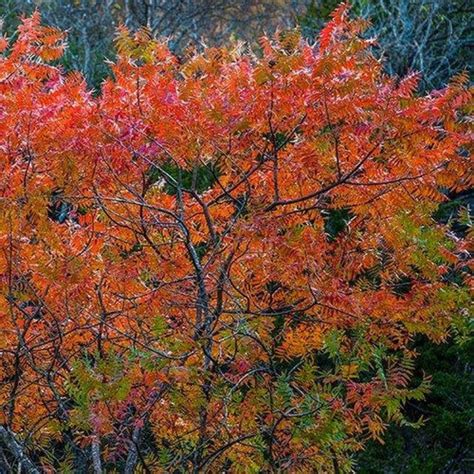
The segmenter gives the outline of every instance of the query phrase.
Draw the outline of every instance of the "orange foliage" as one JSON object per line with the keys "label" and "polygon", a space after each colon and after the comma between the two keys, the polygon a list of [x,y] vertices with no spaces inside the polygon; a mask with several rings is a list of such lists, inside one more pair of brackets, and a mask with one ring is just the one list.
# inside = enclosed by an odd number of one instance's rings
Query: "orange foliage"
{"label": "orange foliage", "polygon": [[[446,278],[447,271],[465,271],[466,242],[430,218],[447,189],[462,190],[472,185],[469,151],[471,137],[465,118],[471,95],[463,76],[428,96],[416,96],[416,74],[401,80],[386,76],[369,50],[370,42],[357,37],[364,25],[349,18],[347,6],[340,7],[321,34],[320,44],[308,44],[293,32],[262,40],[263,57],[226,49],[208,49],[181,62],[162,44],[140,33],[135,38],[123,29],[118,36],[119,58],[97,97],[88,90],[79,74],[66,74],[50,63],[63,51],[63,34],[41,26],[38,13],[23,22],[16,40],[0,58],[0,352],[0,422],[41,451],[57,440],[86,447],[99,438],[103,462],[133,462],[133,442],[147,426],[150,434],[140,447],[155,472],[167,472],[171,464],[190,470],[253,472],[254,466],[297,473],[350,468],[349,455],[369,437],[380,438],[386,422],[400,417],[404,400],[424,394],[425,386],[413,391],[408,386],[411,337],[419,332],[439,341],[464,320],[468,276],[461,285]],[[158,461],[149,453],[150,438],[162,456]]]}

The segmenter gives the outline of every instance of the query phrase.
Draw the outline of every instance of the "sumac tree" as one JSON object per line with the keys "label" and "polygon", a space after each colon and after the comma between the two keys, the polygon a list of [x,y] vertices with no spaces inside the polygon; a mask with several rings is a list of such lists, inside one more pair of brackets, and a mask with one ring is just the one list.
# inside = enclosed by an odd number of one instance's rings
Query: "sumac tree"
{"label": "sumac tree", "polygon": [[387,422],[416,423],[402,416],[405,401],[424,397],[430,380],[409,384],[415,355],[410,342],[417,333],[439,342],[453,332],[464,334],[469,294],[468,230],[459,236],[431,217],[447,191],[458,192],[470,186],[469,92],[464,75],[454,78],[446,88],[421,97],[415,94],[418,77],[389,78],[370,52],[370,42],[359,37],[366,23],[349,18],[347,5],[338,8],[314,45],[303,41],[296,32],[281,33],[273,39],[262,38],[260,56],[237,49],[209,49],[179,60],[143,30],[133,35],[123,29],[117,34],[118,59],[97,97],[91,94],[80,74],[66,74],[53,64],[63,52],[64,34],[41,25],[38,13],[23,21],[13,44],[1,39],[0,78],[0,352],[0,382],[2,461],[8,469],[20,462],[26,470],[107,469],[131,472],[138,466],[148,472],[345,472],[351,469],[351,456],[370,438],[380,439]]}

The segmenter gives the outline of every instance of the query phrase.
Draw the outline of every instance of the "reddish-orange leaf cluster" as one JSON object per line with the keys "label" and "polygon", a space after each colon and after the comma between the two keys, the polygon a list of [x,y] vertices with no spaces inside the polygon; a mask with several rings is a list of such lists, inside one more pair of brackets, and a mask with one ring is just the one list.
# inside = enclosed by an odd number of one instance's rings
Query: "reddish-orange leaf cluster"
{"label": "reddish-orange leaf cluster", "polygon": [[467,234],[457,235],[431,217],[447,191],[459,191],[472,185],[468,113],[472,97],[461,75],[443,90],[424,96],[416,96],[417,74],[401,79],[386,76],[369,49],[371,42],[360,38],[363,22],[349,19],[346,4],[338,9],[314,46],[292,31],[262,39],[260,56],[233,49],[206,49],[181,61],[144,32],[119,31],[117,43],[120,54],[98,96],[89,91],[79,73],[67,74],[50,63],[63,52],[63,33],[41,26],[38,13],[23,21],[16,40],[0,55],[0,394],[2,430],[47,470],[60,469],[44,453],[61,445],[85,456],[98,472],[105,465],[123,466],[126,473],[141,463],[151,472],[288,472],[345,471],[350,469],[350,453],[361,448],[368,437],[380,438],[387,421],[401,421],[404,401],[423,396],[428,386],[410,387],[412,336],[421,333],[437,341],[462,328],[469,297]]}

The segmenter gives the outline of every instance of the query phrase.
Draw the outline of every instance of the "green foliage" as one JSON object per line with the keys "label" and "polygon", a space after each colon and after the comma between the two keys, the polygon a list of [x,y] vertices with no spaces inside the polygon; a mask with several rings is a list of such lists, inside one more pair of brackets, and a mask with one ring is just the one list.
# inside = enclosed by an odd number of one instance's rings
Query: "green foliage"
{"label": "green foliage", "polygon": [[167,323],[165,318],[161,316],[157,316],[154,321],[152,329],[153,331],[153,335],[158,338],[162,336],[166,331],[168,328],[168,323]]}
{"label": "green foliage", "polygon": [[90,421],[91,407],[95,401],[102,401],[107,402],[124,400],[127,396],[131,388],[131,383],[129,378],[124,376],[124,362],[118,357],[111,355],[106,358],[101,358],[97,353],[94,358],[90,357],[77,361],[73,364],[71,378],[67,383],[66,388],[68,393],[76,408],[75,413],[71,420],[73,424],[82,429],[88,429]]}
{"label": "green foliage", "polygon": [[474,343],[472,339],[461,346],[451,341],[439,346],[425,339],[419,339],[415,344],[420,355],[416,361],[416,372],[420,378],[425,372],[432,375],[431,391],[423,401],[409,401],[406,411],[410,420],[417,420],[422,416],[426,421],[421,428],[415,429],[410,426],[398,426],[392,425],[384,437],[385,445],[371,441],[366,451],[362,452],[358,458],[357,472],[371,474],[386,472],[412,474],[446,472],[471,472],[474,468],[470,454],[474,448],[474,431],[472,427],[474,416],[474,396],[472,370],[474,362]]}

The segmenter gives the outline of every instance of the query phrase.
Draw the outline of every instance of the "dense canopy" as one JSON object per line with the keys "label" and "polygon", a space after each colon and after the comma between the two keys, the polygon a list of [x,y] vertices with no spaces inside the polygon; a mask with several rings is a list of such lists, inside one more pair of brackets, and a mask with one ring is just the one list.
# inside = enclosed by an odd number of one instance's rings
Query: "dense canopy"
{"label": "dense canopy", "polygon": [[24,20],[13,44],[1,39],[0,74],[0,393],[2,438],[25,467],[91,462],[98,473],[108,465],[120,465],[128,473],[138,465],[151,472],[347,472],[351,466],[351,453],[361,450],[368,438],[380,439],[387,422],[411,423],[402,416],[405,401],[422,398],[429,386],[428,377],[418,386],[409,385],[415,354],[409,343],[417,333],[436,341],[464,331],[469,300],[468,233],[456,234],[431,216],[448,191],[461,191],[472,185],[468,112],[472,96],[461,73],[444,89],[425,96],[416,95],[417,73],[401,79],[387,76],[369,50],[372,41],[360,38],[366,22],[349,18],[347,6],[338,7],[315,44],[305,42],[295,30],[261,39],[261,52],[255,55],[239,44],[176,56],[142,29],[133,35],[123,28],[117,36],[118,59],[98,94],[89,91],[80,73],[65,73],[54,64],[64,49],[64,34],[41,25],[38,13]]}

